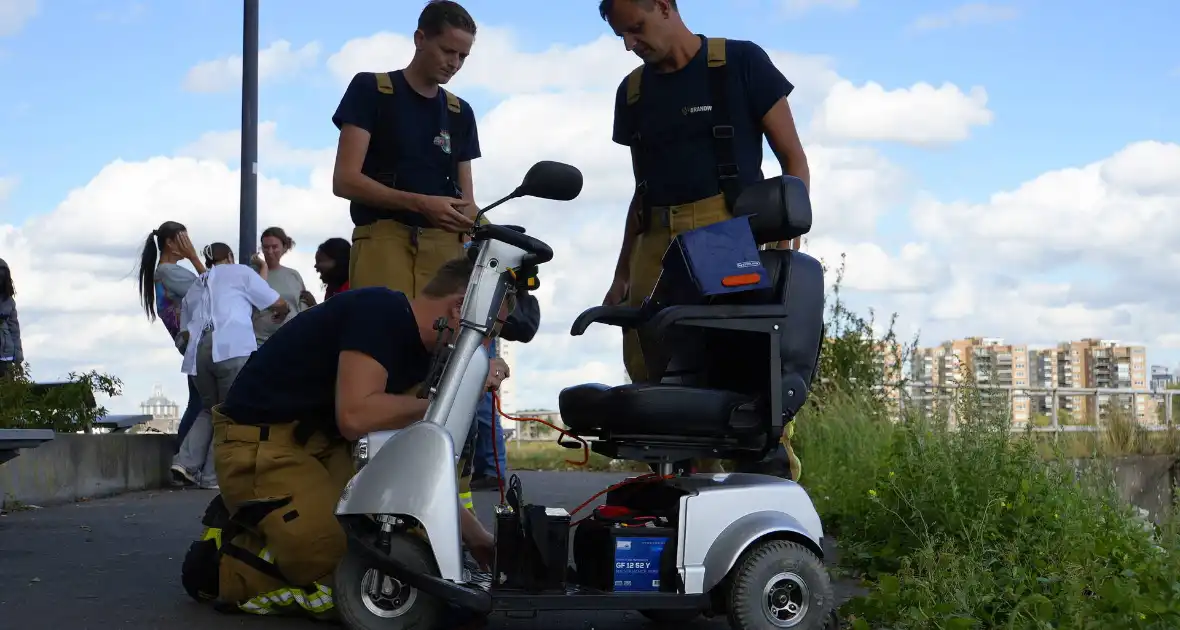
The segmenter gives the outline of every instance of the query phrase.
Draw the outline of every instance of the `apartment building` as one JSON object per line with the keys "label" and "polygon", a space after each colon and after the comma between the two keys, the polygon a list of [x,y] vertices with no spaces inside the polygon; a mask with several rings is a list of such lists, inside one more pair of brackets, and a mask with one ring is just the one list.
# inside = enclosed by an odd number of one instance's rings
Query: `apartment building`
{"label": "apartment building", "polygon": [[[968,378],[978,384],[1005,388],[1011,391],[1011,411],[1013,424],[1022,426],[1039,416],[1050,417],[1054,408],[1051,394],[1028,390],[1062,388],[1143,389],[1147,387],[1146,349],[1142,346],[1122,345],[1115,341],[1092,339],[1059,343],[1056,347],[1042,348],[1007,343],[997,338],[972,337],[946,342],[935,347],[917,349],[911,366],[912,392],[919,395],[927,409],[932,409],[933,403],[929,398],[944,385],[962,384]],[[1114,402],[1143,422],[1155,422],[1155,403],[1148,396],[1136,397],[1133,409],[1129,397],[1117,395],[1090,396],[1066,393],[1058,396],[1057,407],[1060,421],[1083,423],[1105,413]]]}
{"label": "apartment building", "polygon": [[[511,437],[515,441],[556,441],[560,434],[552,428],[539,422],[527,422],[512,423],[516,429]],[[527,409],[519,411],[515,415],[522,418],[533,418],[542,420],[564,430],[570,430],[563,422],[559,411],[540,409]]]}
{"label": "apartment building", "polygon": [[[1030,390],[1041,389],[1054,389],[1062,386],[1063,378],[1060,361],[1060,353],[1057,348],[1030,348],[1028,352],[1028,365],[1029,371],[1027,384]],[[1030,417],[1042,416],[1051,417],[1053,410],[1052,396],[1029,391]],[[1063,404],[1059,398],[1059,406]],[[1066,367],[1072,370],[1068,363]]]}
{"label": "apartment building", "polygon": [[[501,410],[512,415],[517,409],[517,404],[515,388],[520,378],[508,378],[501,385],[499,392]],[[516,343],[497,338],[496,345],[496,355],[507,363],[511,372],[516,370]]]}
{"label": "apartment building", "polygon": [[[1033,367],[1030,361],[1030,351],[1027,345],[1008,344],[998,338],[971,337],[945,342],[936,347],[917,349],[911,364],[912,392],[921,394],[915,397],[919,405],[930,413],[935,409],[936,394],[948,395],[955,387],[969,383],[1012,390],[1011,411],[1013,422],[1019,425],[1026,424],[1039,407],[1040,403],[1019,392],[1030,385]],[[982,399],[1009,399],[1008,392],[986,389],[981,393]]]}
{"label": "apartment building", "polygon": [[1173,386],[1176,381],[1175,376],[1169,367],[1163,366],[1155,365],[1151,367],[1150,384],[1149,388],[1153,391],[1159,391],[1167,389]]}
{"label": "apartment building", "polygon": [[[1146,360],[1146,348],[1142,346],[1126,346],[1115,341],[1092,339],[1086,339],[1071,345],[1079,345],[1085,348],[1088,361],[1083,369],[1088,381],[1085,387],[1105,389],[1130,389],[1143,390],[1148,388],[1148,368]],[[1132,407],[1131,396],[1101,395],[1097,397],[1097,413],[1104,414],[1114,403],[1141,421],[1150,422],[1155,418],[1155,403],[1149,396],[1136,396]]]}

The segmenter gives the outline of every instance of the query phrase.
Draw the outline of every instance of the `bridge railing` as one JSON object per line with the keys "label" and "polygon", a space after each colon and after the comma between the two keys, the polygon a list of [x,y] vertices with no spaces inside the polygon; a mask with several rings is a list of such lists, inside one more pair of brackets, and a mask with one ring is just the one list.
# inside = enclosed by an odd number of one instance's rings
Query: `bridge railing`
{"label": "bridge railing", "polygon": [[[942,384],[908,383],[876,387],[895,403],[898,415],[913,411],[921,413],[945,413],[950,423],[954,425],[957,403],[966,392],[979,392],[980,404],[985,409],[1009,412],[1013,430],[1055,433],[1100,431],[1116,413],[1149,431],[1171,431],[1174,427],[1174,418],[1179,390],[1160,390],[1125,388],[1034,387],[980,384]],[[1045,423],[1041,425],[1038,421],[1043,418]]]}

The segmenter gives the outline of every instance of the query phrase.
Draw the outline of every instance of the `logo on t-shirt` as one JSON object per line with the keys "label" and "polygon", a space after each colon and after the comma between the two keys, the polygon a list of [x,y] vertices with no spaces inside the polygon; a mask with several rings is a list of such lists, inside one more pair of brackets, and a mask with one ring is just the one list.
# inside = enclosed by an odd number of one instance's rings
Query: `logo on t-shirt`
{"label": "logo on t-shirt", "polygon": [[712,110],[712,105],[701,105],[703,106],[686,107],[682,108],[682,115],[686,116],[690,114],[695,114],[699,113],[708,112]]}
{"label": "logo on t-shirt", "polygon": [[441,148],[443,152],[449,155],[452,151],[451,141],[451,137],[448,131],[443,130],[433,139],[433,144]]}

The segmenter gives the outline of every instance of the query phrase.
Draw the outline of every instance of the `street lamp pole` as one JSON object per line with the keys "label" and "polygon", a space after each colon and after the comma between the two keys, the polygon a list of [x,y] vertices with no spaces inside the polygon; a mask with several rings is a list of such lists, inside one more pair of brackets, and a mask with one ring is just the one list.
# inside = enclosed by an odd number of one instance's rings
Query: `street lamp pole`
{"label": "street lamp pole", "polygon": [[241,178],[240,188],[239,261],[246,264],[256,251],[257,241],[257,227],[258,95],[259,13],[259,0],[244,0],[242,82],[241,154],[240,160]]}

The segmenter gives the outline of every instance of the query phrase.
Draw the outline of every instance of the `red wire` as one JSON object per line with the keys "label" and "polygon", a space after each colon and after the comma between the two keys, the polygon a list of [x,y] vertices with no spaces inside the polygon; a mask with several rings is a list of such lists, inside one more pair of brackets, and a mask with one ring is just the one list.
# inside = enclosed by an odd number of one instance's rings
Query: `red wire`
{"label": "red wire", "polygon": [[[520,423],[529,422],[536,422],[544,425],[567,437],[574,439],[582,444],[583,458],[581,462],[566,460],[569,464],[577,466],[586,466],[589,461],[589,446],[587,441],[540,418],[518,417],[507,414],[502,410],[498,392],[493,392],[493,398],[495,410],[501,417]],[[497,477],[501,503],[505,503],[505,493],[503,472],[500,468],[498,453],[498,441],[495,437],[495,428],[493,423],[493,450],[496,463]]]}
{"label": "red wire", "polygon": [[[493,392],[493,398],[495,410],[501,417],[521,423],[528,422],[536,422],[544,425],[567,437],[574,439],[582,444],[584,457],[581,462],[566,460],[570,464],[577,466],[585,466],[589,461],[589,446],[586,440],[539,418],[510,416],[502,411],[498,392]],[[599,497],[612,491],[634,483],[643,482],[648,482],[673,478],[676,475],[659,475],[655,473],[648,473],[615,484],[595,494],[570,512],[571,517],[585,508]],[[495,437],[495,418],[493,418],[493,453],[495,461],[501,505],[505,502],[505,483],[503,477],[503,472],[500,468],[498,449],[498,441]],[[571,527],[575,526],[590,517],[586,517],[575,522],[571,522]]]}

